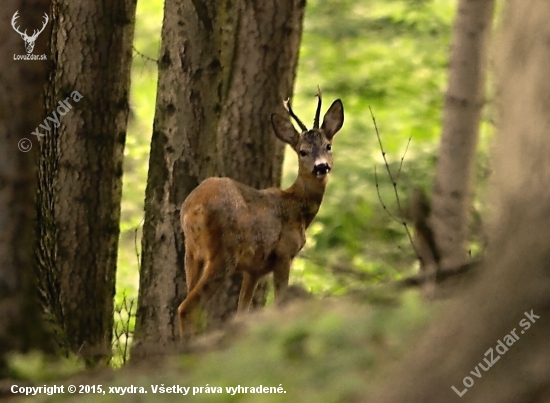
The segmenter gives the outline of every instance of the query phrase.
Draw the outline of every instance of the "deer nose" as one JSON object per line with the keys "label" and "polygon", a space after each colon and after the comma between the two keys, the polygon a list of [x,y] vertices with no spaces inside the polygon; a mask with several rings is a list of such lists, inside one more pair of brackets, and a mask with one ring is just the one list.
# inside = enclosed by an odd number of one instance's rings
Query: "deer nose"
{"label": "deer nose", "polygon": [[325,163],[320,163],[315,165],[313,170],[313,174],[316,175],[324,175],[330,172],[331,168],[328,163],[324,162]]}

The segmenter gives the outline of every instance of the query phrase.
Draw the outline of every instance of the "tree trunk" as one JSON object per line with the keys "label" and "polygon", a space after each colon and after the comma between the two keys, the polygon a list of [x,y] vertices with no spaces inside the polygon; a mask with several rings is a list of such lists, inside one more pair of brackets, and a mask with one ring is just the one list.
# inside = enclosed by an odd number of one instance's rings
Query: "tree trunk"
{"label": "tree trunk", "polygon": [[60,119],[60,126],[48,120],[50,130],[37,128],[44,136],[40,139],[39,189],[37,201],[38,227],[37,258],[43,304],[60,331],[59,341],[65,349],[79,354],[91,363],[110,355],[121,196],[123,152],[129,108],[130,73],[135,15],[135,2],[131,0],[119,0],[108,4],[100,1],[77,2],[66,0],[59,0],[54,3],[53,33],[51,43],[53,62],[46,102],[47,116]]}
{"label": "tree trunk", "polygon": [[[270,115],[275,112],[283,113],[282,99],[291,95],[295,76],[305,3],[301,0],[279,2],[275,0],[261,1],[204,1],[182,2],[168,0],[166,4],[159,64],[159,83],[146,195],[139,297],[136,328],[134,356],[165,348],[178,338],[177,308],[186,294],[183,269],[184,249],[179,214],[182,202],[201,181],[211,176],[227,176],[257,188],[279,186],[284,145],[277,141],[270,124]],[[236,309],[241,279],[237,274],[207,306],[210,324],[223,320]],[[265,285],[257,298],[263,303]]]}
{"label": "tree trunk", "polygon": [[[441,318],[426,334],[425,338],[401,367],[400,373],[393,376],[392,386],[381,388],[381,396],[373,397],[372,402],[518,402],[546,402],[550,400],[550,339],[550,249],[547,244],[550,237],[550,145],[550,82],[548,78],[550,25],[550,2],[535,0],[514,0],[507,3],[500,40],[498,72],[500,76],[499,122],[493,163],[494,173],[491,206],[492,223],[489,229],[490,242],[479,280],[448,308],[441,313]],[[499,346],[499,341],[503,342],[507,350]],[[480,364],[489,369],[480,371]],[[516,337],[504,339],[515,332]]]}
{"label": "tree trunk", "polygon": [[484,99],[486,60],[486,45],[491,29],[494,4],[494,0],[460,0],[454,28],[452,41],[453,45],[450,59],[448,91],[445,98],[443,113],[443,132],[438,157],[432,200],[432,224],[441,257],[441,267],[454,267],[464,263],[467,257],[468,228],[471,208],[473,175],[475,164],[479,125]]}
{"label": "tree trunk", "polygon": [[[50,1],[38,0],[31,2],[13,0],[4,3],[0,10],[0,35],[3,39],[0,51],[0,137],[0,379],[7,375],[5,356],[8,352],[33,348],[48,348],[48,339],[44,333],[40,316],[32,263],[33,249],[33,239],[34,195],[36,188],[35,158],[32,149],[31,133],[43,114],[42,101],[43,88],[47,79],[47,61],[14,60],[14,55],[26,54],[23,40],[8,23],[16,11],[20,13],[16,25],[31,31],[42,26],[44,14],[49,12]],[[35,53],[45,53],[46,43],[49,27],[47,26],[35,45]]]}

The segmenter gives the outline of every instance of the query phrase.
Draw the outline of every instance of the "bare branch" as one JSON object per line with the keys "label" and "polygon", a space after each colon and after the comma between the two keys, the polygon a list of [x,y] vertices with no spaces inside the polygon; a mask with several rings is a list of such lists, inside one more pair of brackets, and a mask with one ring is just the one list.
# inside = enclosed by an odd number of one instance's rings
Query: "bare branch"
{"label": "bare branch", "polygon": [[406,156],[408,150],[412,137],[411,135],[408,140],[406,148],[401,159],[399,169],[396,177],[396,181],[398,181],[402,168],[405,156]]}
{"label": "bare branch", "polygon": [[138,266],[138,270],[140,270],[140,254],[138,248],[138,241],[137,243],[138,233],[139,229],[144,220],[144,218],[143,216],[140,222],[134,231],[134,241],[135,251],[137,259]]}
{"label": "bare branch", "polygon": [[156,64],[158,63],[158,59],[150,58],[152,57],[147,56],[136,49],[134,45],[132,48],[135,53],[139,56],[148,61],[153,62]]}
{"label": "bare branch", "polygon": [[[399,196],[397,189],[397,183],[392,174],[388,163],[379,132],[376,121],[374,115],[370,106],[369,105],[369,109],[374,126],[386,169],[389,177],[392,183],[397,204],[398,210],[400,217],[398,220],[404,227],[408,237],[411,245],[419,261],[422,261],[421,257],[416,248],[407,224],[404,218],[403,208],[402,208]],[[378,191],[378,184],[377,189]]]}
{"label": "bare branch", "polygon": [[448,279],[471,271],[476,272],[482,260],[473,260],[460,266],[449,268],[443,268],[434,274],[426,274],[408,277],[394,283],[394,285],[400,288],[403,288],[419,286],[429,281],[434,281],[434,276],[436,282],[440,283]]}
{"label": "bare branch", "polygon": [[402,220],[398,217],[391,213],[382,199],[382,198],[380,193],[379,184],[377,173],[376,166],[374,166],[375,184],[375,185],[377,192],[378,198],[383,208],[390,217],[395,220],[398,224],[402,224]]}

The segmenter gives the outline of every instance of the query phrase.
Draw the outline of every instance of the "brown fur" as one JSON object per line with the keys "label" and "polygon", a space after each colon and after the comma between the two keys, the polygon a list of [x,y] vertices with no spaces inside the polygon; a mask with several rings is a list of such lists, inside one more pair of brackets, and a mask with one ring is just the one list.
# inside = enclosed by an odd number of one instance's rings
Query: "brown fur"
{"label": "brown fur", "polygon": [[238,272],[244,274],[238,307],[240,312],[248,309],[258,281],[264,276],[272,272],[274,276],[275,300],[279,299],[281,293],[288,285],[291,262],[305,244],[305,231],[317,213],[320,206],[328,179],[329,172],[318,175],[316,169],[321,165],[332,169],[332,152],[326,147],[331,144],[333,137],[343,124],[343,107],[341,101],[336,100],[325,115],[322,127],[298,133],[288,120],[277,115],[272,115],[272,123],[277,137],[290,145],[297,152],[299,159],[299,172],[295,183],[287,189],[272,188],[257,190],[228,178],[208,178],[192,191],[183,204],[181,212],[182,227],[185,235],[185,269],[188,292],[187,297],[178,308],[181,334],[184,335],[184,323],[188,316],[201,302],[205,302],[218,290],[229,273]]}

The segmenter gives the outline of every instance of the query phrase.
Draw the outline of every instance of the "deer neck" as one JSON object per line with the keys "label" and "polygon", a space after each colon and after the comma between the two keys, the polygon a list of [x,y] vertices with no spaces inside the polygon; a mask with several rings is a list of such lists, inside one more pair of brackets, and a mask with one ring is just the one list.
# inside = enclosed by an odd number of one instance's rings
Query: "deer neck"
{"label": "deer neck", "polygon": [[298,176],[295,182],[287,189],[284,192],[287,196],[294,207],[289,209],[291,211],[296,215],[296,219],[304,223],[306,229],[307,228],[319,210],[324,194],[328,178],[319,179],[311,176],[311,174],[307,173],[306,174],[299,172]]}

